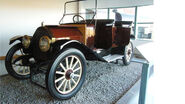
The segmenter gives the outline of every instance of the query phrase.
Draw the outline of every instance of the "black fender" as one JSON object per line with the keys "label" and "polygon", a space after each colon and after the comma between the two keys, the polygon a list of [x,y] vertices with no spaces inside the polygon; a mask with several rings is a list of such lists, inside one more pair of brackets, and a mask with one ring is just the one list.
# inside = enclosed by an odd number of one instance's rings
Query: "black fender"
{"label": "black fender", "polygon": [[26,66],[31,65],[29,63],[29,59],[33,57],[30,55],[22,55],[24,56],[20,56],[13,61],[13,65],[14,64],[18,61],[22,60],[23,67],[25,64]]}
{"label": "black fender", "polygon": [[10,45],[16,41],[17,40],[22,41],[23,36],[15,36],[11,38],[9,42],[9,46]]}
{"label": "black fender", "polygon": [[68,48],[75,48],[79,50],[83,53],[87,60],[96,60],[106,62],[104,59],[91,49],[86,46],[82,43],[76,40],[60,40],[53,44],[55,47],[55,45],[59,47],[57,48],[60,48],[60,51],[63,51],[67,49]]}

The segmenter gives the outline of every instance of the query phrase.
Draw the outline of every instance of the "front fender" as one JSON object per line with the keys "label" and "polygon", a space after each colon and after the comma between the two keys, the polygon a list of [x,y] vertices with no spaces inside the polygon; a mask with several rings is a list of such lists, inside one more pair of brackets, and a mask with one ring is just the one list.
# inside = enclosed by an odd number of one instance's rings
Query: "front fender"
{"label": "front fender", "polygon": [[10,39],[9,44],[10,45],[16,41],[16,40],[20,40],[21,41],[23,36],[17,35],[19,36],[15,36]]}
{"label": "front fender", "polygon": [[82,43],[78,42],[80,41],[74,40],[60,40],[62,41],[58,41],[58,43],[57,43],[60,48],[61,51],[63,51],[68,48],[75,48],[79,50],[83,53],[87,60],[97,60],[101,61],[106,62],[102,57],[97,54],[98,53],[93,52],[93,50],[89,48]]}
{"label": "front fender", "polygon": [[81,44],[79,41],[75,40],[70,40],[66,42],[60,46],[61,51],[65,46],[66,46],[70,44],[75,43]]}

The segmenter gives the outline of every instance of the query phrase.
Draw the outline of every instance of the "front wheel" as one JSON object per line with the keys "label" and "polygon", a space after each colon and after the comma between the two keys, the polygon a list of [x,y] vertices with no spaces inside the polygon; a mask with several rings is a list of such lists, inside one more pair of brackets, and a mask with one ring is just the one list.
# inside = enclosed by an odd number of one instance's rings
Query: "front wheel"
{"label": "front wheel", "polygon": [[66,50],[58,55],[53,61],[50,66],[46,76],[46,85],[49,92],[54,98],[61,99],[68,99],[75,95],[80,89],[85,79],[86,71],[86,60],[84,56],[80,51],[76,49],[71,48],[67,50]]}
{"label": "front wheel", "polygon": [[17,79],[26,79],[30,77],[30,67],[27,66],[23,66],[22,60],[20,60],[16,62],[13,61],[15,60],[19,57],[23,55],[24,55],[22,48],[23,48],[21,43],[18,43],[11,47],[6,56],[5,63],[6,69],[8,73],[12,76]]}
{"label": "front wheel", "polygon": [[129,44],[125,46],[124,50],[124,54],[123,61],[124,65],[129,65],[133,56],[133,46],[132,42],[129,42]]}

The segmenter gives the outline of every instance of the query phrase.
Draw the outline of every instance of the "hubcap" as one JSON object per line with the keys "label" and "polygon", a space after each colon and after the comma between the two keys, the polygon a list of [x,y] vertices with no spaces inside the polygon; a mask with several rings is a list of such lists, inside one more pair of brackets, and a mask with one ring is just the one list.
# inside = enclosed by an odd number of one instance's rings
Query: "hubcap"
{"label": "hubcap", "polygon": [[131,50],[128,50],[128,55],[130,55],[131,54]]}
{"label": "hubcap", "polygon": [[74,73],[71,73],[70,76],[71,79],[75,78],[74,77]]}
{"label": "hubcap", "polygon": [[125,50],[126,48],[126,55],[125,58],[126,56],[126,61],[129,62],[131,58],[132,54],[132,46],[130,42],[126,47]]}
{"label": "hubcap", "polygon": [[55,87],[58,92],[62,94],[66,94],[69,93],[75,89],[79,82],[81,78],[82,72],[82,64],[80,60],[77,56],[73,55],[72,55],[65,57],[59,64],[56,70],[55,75]]}
{"label": "hubcap", "polygon": [[68,80],[72,79],[71,78],[72,73],[74,76],[73,70],[70,69],[66,71],[68,72],[65,73],[65,78]]}

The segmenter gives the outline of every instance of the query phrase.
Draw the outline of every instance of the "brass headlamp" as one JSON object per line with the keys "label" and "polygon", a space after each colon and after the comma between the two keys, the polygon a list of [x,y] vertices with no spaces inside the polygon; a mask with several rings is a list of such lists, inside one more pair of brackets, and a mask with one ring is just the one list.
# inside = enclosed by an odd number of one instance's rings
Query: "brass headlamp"
{"label": "brass headlamp", "polygon": [[30,37],[26,35],[22,38],[22,44],[24,48],[29,48],[30,44],[31,37]]}
{"label": "brass headlamp", "polygon": [[47,36],[42,36],[40,39],[39,43],[39,47],[42,52],[47,52],[50,48],[51,44],[57,42],[55,41],[66,39],[71,39],[69,37],[57,38],[51,38],[51,39]]}
{"label": "brass headlamp", "polygon": [[50,49],[51,39],[47,36],[42,36],[40,39],[39,43],[39,47],[42,52],[46,52]]}

